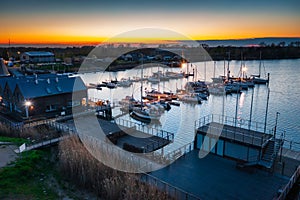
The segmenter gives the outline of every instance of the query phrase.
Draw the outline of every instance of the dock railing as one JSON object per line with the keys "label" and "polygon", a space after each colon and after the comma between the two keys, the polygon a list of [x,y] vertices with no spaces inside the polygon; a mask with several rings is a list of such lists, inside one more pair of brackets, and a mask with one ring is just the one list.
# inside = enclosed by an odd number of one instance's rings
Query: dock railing
{"label": "dock railing", "polygon": [[134,127],[136,128],[136,130],[147,134],[155,136],[166,139],[170,141],[173,141],[174,139],[174,133],[169,132],[164,130],[158,129],[150,126],[144,125],[146,124],[141,124],[127,120],[119,118],[118,118],[114,121],[119,125],[124,126],[129,128]]}
{"label": "dock railing", "polygon": [[183,156],[188,153],[192,151],[193,149],[194,151],[194,142],[195,141],[191,142],[171,152],[166,153],[168,154],[163,155],[170,163],[176,160],[182,156]]}
{"label": "dock railing", "polygon": [[296,182],[300,175],[300,166],[298,166],[296,170],[292,176],[289,180],[287,184],[286,184],[284,188],[278,191],[279,195],[278,197],[274,198],[274,199],[278,200],[282,200],[286,199],[287,196],[290,191]]}
{"label": "dock railing", "polygon": [[142,173],[142,175],[141,180],[151,185],[153,185],[157,188],[166,193],[167,195],[176,199],[195,200],[200,200],[200,198],[179,188],[168,183],[151,175],[146,173]]}
{"label": "dock railing", "polygon": [[296,151],[300,151],[300,142],[298,142],[291,140],[283,139],[283,147],[284,147],[290,150]]}
{"label": "dock railing", "polygon": [[[140,172],[142,175],[141,180],[144,181],[149,184],[154,186],[167,194],[168,196],[173,197],[176,199],[195,200],[199,200],[200,198],[190,193],[170,184],[150,174],[145,172],[144,169],[151,169],[151,166],[146,166],[153,163],[145,163],[148,164],[140,168]],[[171,152],[166,153],[168,154],[163,154],[158,150],[154,152],[156,156],[161,157],[161,162],[164,162],[165,164],[169,164],[175,161],[182,156],[194,150],[194,142],[191,142]]]}
{"label": "dock railing", "polygon": [[[265,146],[268,142],[268,141],[272,139],[273,133],[273,129],[266,129],[266,134],[263,134],[265,127],[263,123],[252,121],[241,119],[236,119],[232,117],[221,115],[212,114],[203,117],[195,121],[195,130],[207,129],[208,134],[212,135],[216,135],[217,133],[222,134],[222,136],[227,138],[246,143],[258,146]],[[228,125],[226,126],[215,126],[212,124],[213,122],[222,125]],[[241,128],[248,131],[242,132],[237,129],[233,129],[235,128]],[[255,134],[255,132],[263,133],[261,135]],[[228,126],[232,127],[230,129]]]}

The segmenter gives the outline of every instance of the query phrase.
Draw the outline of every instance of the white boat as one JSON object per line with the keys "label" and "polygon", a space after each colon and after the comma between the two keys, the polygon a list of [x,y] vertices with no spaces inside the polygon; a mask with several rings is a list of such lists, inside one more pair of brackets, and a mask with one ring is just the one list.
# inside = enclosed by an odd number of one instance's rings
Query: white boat
{"label": "white boat", "polygon": [[157,71],[159,72],[154,72],[153,75],[153,77],[155,77],[159,79],[161,81],[167,81],[171,78],[167,76],[161,71]]}
{"label": "white boat", "polygon": [[148,76],[148,81],[152,83],[159,83],[160,81],[160,79],[156,77],[152,76],[150,76],[149,78]]}
{"label": "white boat", "polygon": [[123,78],[119,81],[118,81],[117,85],[121,87],[130,87],[132,85],[132,81],[128,79]]}
{"label": "white boat", "polygon": [[112,89],[117,87],[117,84],[110,82],[109,81],[106,85],[107,88]]}
{"label": "white boat", "polygon": [[158,109],[156,109],[153,107],[143,107],[141,108],[133,108],[132,112],[130,114],[131,117],[138,119],[136,120],[146,121],[150,121],[154,120],[155,121],[159,121],[161,116],[161,114]]}
{"label": "white boat", "polygon": [[209,88],[209,93],[213,95],[222,95],[226,94],[225,89],[225,87],[223,85],[219,86],[215,85],[215,86]]}
{"label": "white boat", "polygon": [[[143,81],[141,81],[141,88],[140,92],[141,98],[141,107],[139,108],[133,108],[131,113],[130,111],[130,116],[138,120],[143,121],[149,122],[154,121],[159,121],[162,114],[157,108],[158,107],[152,106],[145,106],[142,99],[143,99],[143,93],[142,95],[143,89]],[[143,76],[143,64],[142,62],[141,77],[142,78]],[[143,63],[143,60],[142,61]]]}
{"label": "white boat", "polygon": [[261,53],[260,51],[260,57],[259,70],[259,74],[257,75],[251,75],[253,79],[253,82],[256,84],[266,84],[270,81],[269,80],[268,78],[261,78],[261,68],[262,64]]}
{"label": "white boat", "polygon": [[202,103],[201,100],[202,100],[201,97],[200,98],[197,94],[193,93],[190,93],[192,94],[188,94],[178,95],[179,100],[182,101],[192,103],[197,103],[201,104]]}
{"label": "white boat", "polygon": [[184,76],[184,74],[179,72],[178,73],[176,72],[167,71],[165,74],[165,76],[169,78],[170,79],[174,79],[183,78]]}

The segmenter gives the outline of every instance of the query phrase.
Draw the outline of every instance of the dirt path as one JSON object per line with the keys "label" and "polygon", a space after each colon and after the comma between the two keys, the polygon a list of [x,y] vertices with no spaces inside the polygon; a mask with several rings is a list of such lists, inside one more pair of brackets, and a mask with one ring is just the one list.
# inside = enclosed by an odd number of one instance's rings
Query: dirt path
{"label": "dirt path", "polygon": [[18,155],[14,152],[14,149],[17,149],[18,147],[14,145],[0,145],[0,168],[4,167],[5,166],[16,159]]}

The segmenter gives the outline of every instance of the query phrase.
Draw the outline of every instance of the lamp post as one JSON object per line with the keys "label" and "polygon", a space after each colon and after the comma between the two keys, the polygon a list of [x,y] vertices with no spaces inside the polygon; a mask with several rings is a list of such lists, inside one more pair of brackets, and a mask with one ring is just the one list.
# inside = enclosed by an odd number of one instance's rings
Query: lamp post
{"label": "lamp post", "polygon": [[29,107],[33,104],[29,101],[25,100],[25,105],[26,117],[28,120],[29,116]]}

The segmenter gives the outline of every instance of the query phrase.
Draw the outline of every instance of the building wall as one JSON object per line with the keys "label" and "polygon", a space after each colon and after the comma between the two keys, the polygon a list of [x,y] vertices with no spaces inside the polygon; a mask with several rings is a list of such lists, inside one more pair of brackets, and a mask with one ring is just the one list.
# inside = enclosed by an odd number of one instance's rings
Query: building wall
{"label": "building wall", "polygon": [[195,145],[196,149],[200,149],[223,157],[228,157],[233,159],[246,161],[250,162],[255,161],[259,158],[260,154],[260,153],[259,149],[246,145],[235,143],[234,141],[226,140],[222,138],[209,137],[209,136],[204,137],[204,135],[199,133],[196,134]]}
{"label": "building wall", "polygon": [[[82,106],[82,100],[83,98],[87,98],[87,94],[86,91],[80,91],[78,92],[73,92],[75,93],[75,97],[72,101],[72,93],[67,93],[42,97],[32,99],[28,100],[30,101],[32,105],[28,107],[28,113],[30,117],[45,116],[45,117],[50,116],[61,115],[63,111],[67,113],[70,113],[73,106]],[[26,110],[25,101],[24,99],[20,100],[22,101],[16,102],[16,108],[18,109],[15,109],[13,114],[17,116],[22,118],[26,117]]]}
{"label": "building wall", "polygon": [[31,56],[25,53],[24,52],[21,56],[21,60],[22,62],[35,63],[42,63],[55,62],[55,58],[54,54],[53,56],[43,56],[45,55],[37,56],[39,55],[35,56]]}

